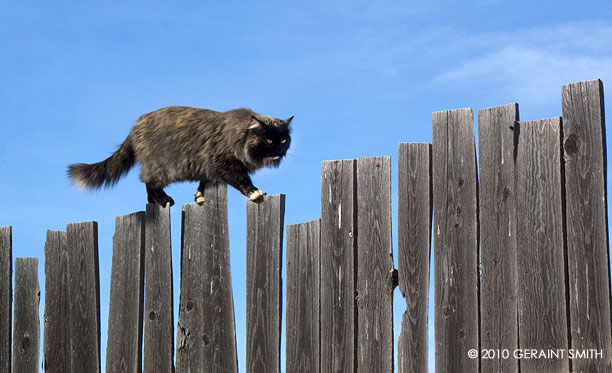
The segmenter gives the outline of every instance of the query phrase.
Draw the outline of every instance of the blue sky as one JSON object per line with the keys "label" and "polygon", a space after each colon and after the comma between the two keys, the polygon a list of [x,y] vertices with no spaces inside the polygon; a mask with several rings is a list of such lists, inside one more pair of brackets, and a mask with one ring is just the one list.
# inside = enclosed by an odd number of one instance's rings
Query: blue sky
{"label": "blue sky", "polygon": [[[67,222],[96,220],[99,224],[102,342],[103,358],[106,344],[112,239],[115,216],[145,209],[146,193],[135,169],[109,191],[85,192],[69,184],[65,166],[77,162],[97,162],[109,156],[126,137],[133,122],[142,114],[167,105],[190,105],[222,110],[248,106],[258,112],[284,118],[294,115],[293,140],[288,156],[279,169],[261,171],[254,176],[254,183],[269,193],[286,193],[286,225],[320,217],[320,161],[389,154],[395,164],[398,142],[431,142],[431,112],[462,107],[484,108],[518,101],[522,121],[561,115],[560,87],[569,82],[602,78],[605,90],[612,88],[612,3],[608,0],[586,1],[512,1],[480,0],[469,2],[438,0],[425,2],[399,1],[317,1],[210,2],[69,2],[7,1],[0,4],[0,113],[3,135],[0,144],[0,225],[13,225],[13,256],[39,256],[41,290],[44,289],[43,250],[46,229],[64,230]],[[232,188],[228,192],[231,254],[240,370],[245,371],[245,198]],[[197,184],[181,183],[166,189],[178,204],[172,210],[174,274],[179,275],[180,239],[180,204],[191,203]],[[395,318],[398,326],[405,303],[396,291]],[[393,165],[393,204],[397,201],[397,168]],[[177,301],[179,281],[174,282]]]}

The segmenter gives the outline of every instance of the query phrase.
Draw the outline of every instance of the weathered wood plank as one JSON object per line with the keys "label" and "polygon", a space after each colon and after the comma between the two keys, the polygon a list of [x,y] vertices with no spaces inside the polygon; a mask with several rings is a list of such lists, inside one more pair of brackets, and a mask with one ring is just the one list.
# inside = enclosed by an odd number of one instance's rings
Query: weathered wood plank
{"label": "weathered wood plank", "polygon": [[573,371],[612,371],[612,360],[610,300],[610,269],[608,247],[607,196],[606,190],[607,180],[606,137],[604,113],[603,83],[599,80],[564,85],[562,89],[563,130],[566,212],[569,288],[569,301],[571,321],[571,347],[578,350],[593,349],[603,353],[600,359],[576,359],[572,361]]}
{"label": "weathered wood plank", "polygon": [[40,291],[38,277],[38,258],[15,258],[15,289],[13,339],[13,372],[33,372],[38,371],[40,338],[39,309]]}
{"label": "weathered wood plank", "polygon": [[11,372],[11,356],[12,304],[12,228],[9,226],[0,227],[0,372]]}
{"label": "weathered wood plank", "polygon": [[143,372],[151,372],[170,373],[174,371],[174,322],[173,299],[173,280],[171,242],[170,207],[163,208],[157,204],[147,204],[145,216],[145,300],[143,348]]}
{"label": "weathered wood plank", "polygon": [[428,318],[432,206],[431,143],[400,143],[398,153],[398,282],[400,290],[406,302],[406,310],[402,317],[402,324],[398,342],[398,373],[413,373],[428,372]]}
{"label": "weathered wood plank", "polygon": [[46,372],[62,373],[70,370],[70,304],[68,280],[68,257],[66,237],[66,232],[48,230],[44,249],[45,253],[45,299],[44,322],[44,338],[43,351],[44,355],[43,368]]}
{"label": "weathered wood plank", "polygon": [[436,372],[477,372],[479,368],[479,359],[469,359],[467,352],[471,349],[479,349],[478,324],[478,251],[477,178],[472,109],[460,109],[433,113],[433,181],[435,298]]}
{"label": "weathered wood plank", "polygon": [[356,314],[356,306],[355,302],[356,284],[355,276],[356,266],[357,211],[356,206],[356,160],[322,161],[321,182],[321,267],[320,271],[321,281],[320,302],[321,362],[321,372],[348,372],[353,373],[356,369],[356,341],[357,335],[355,330]]}
{"label": "weathered wood plank", "polygon": [[115,233],[113,237],[113,247],[111,275],[108,332],[106,360],[106,372],[133,372],[137,373],[142,371],[142,350],[144,282],[145,212],[137,212],[131,214],[117,217],[115,223]]}
{"label": "weathered wood plank", "polygon": [[[519,119],[517,103],[479,110],[478,115],[479,161],[480,244],[481,250],[480,302],[481,316],[480,322],[481,334],[481,349],[502,350],[506,349],[511,352],[518,348],[517,301],[517,277],[516,206],[515,167],[514,161],[515,149],[515,124]],[[518,372],[519,360],[514,358],[503,358],[493,353],[492,358],[480,360],[482,372]]]}
{"label": "weathered wood plank", "polygon": [[285,196],[281,194],[263,197],[263,201],[257,203],[247,201],[247,301],[246,307],[247,317],[247,354],[246,368],[247,372],[267,372],[271,373],[280,372],[280,345],[282,284],[281,279],[282,257],[282,241],[284,221]]}
{"label": "weathered wood plank", "polygon": [[[549,350],[568,349],[564,248],[561,172],[561,118],[554,118],[520,123],[516,163],[516,195],[521,197],[516,199],[517,211],[517,242],[519,347],[523,349]],[[566,354],[558,358],[546,359],[521,359],[520,364],[520,372],[569,372],[569,361]]]}
{"label": "weathered wood plank", "polygon": [[72,223],[67,224],[68,277],[70,304],[70,338],[71,354],[70,369],[74,372],[100,372],[100,313],[99,298],[100,294],[99,281],[98,252],[98,237],[97,222],[91,221],[90,222]]}
{"label": "weathered wood plank", "polygon": [[357,351],[357,371],[362,373],[375,372],[393,372],[393,291],[396,285],[396,280],[392,254],[391,197],[391,157],[383,157],[359,157],[357,161],[358,238],[357,245],[357,322],[358,326]]}
{"label": "weathered wood plank", "polygon": [[286,372],[319,372],[320,360],[319,302],[320,280],[320,219],[287,226],[287,264],[286,268],[287,278],[286,342]]}
{"label": "weathered wood plank", "polygon": [[205,202],[202,206],[191,204],[183,205],[183,220],[181,262],[181,290],[179,312],[179,321],[177,333],[177,372],[237,372],[237,359],[233,301],[230,264],[227,201],[227,186],[223,184],[210,184],[204,191]]}

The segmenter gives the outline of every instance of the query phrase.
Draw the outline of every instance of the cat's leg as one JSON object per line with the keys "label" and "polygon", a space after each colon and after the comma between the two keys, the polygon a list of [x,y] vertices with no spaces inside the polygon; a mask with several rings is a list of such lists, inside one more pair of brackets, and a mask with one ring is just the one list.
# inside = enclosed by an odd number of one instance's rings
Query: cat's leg
{"label": "cat's leg", "polygon": [[248,197],[252,201],[259,201],[266,194],[264,191],[253,186],[250,176],[246,173],[240,173],[236,172],[234,173],[227,173],[222,175],[225,182],[240,191],[244,195]]}
{"label": "cat's leg", "polygon": [[196,204],[201,205],[203,205],[204,201],[204,192],[206,184],[206,181],[200,181],[200,183],[195,194],[194,201],[195,199]]}
{"label": "cat's leg", "polygon": [[148,203],[156,203],[163,207],[165,207],[168,202],[170,206],[174,205],[174,200],[164,192],[163,188],[153,187],[150,183],[146,183],[146,187],[148,198]]}
{"label": "cat's leg", "polygon": [[141,169],[140,179],[145,183],[149,203],[156,203],[163,207],[165,207],[168,202],[171,207],[174,203],[173,199],[165,193],[163,189],[171,180],[168,180],[167,175],[163,172],[161,172],[162,168],[155,164],[146,162],[143,162]]}

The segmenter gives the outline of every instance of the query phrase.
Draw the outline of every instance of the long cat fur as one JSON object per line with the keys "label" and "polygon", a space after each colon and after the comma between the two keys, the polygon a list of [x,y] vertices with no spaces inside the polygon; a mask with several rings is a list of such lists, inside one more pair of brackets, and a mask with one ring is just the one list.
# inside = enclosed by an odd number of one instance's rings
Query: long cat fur
{"label": "long cat fur", "polygon": [[201,108],[181,106],[168,106],[141,116],[134,124],[128,136],[115,153],[105,160],[94,164],[71,164],[67,172],[74,183],[87,188],[98,188],[102,186],[112,186],[138,162],[142,165],[140,178],[146,185],[149,202],[163,205],[175,203],[162,189],[174,181],[200,181],[195,199],[198,204],[203,203],[203,191],[207,182],[224,182],[231,185],[252,200],[260,199],[266,193],[253,186],[249,174],[265,166],[277,167],[286,153],[291,141],[289,125],[293,117],[283,120],[270,116],[262,115],[245,108],[221,112]]}

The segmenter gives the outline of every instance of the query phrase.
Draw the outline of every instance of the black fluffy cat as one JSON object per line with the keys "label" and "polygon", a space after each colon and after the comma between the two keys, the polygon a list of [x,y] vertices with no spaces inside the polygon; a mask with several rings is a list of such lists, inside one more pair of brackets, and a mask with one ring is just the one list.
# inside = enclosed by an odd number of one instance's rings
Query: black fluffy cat
{"label": "black fluffy cat", "polygon": [[73,182],[86,188],[96,188],[113,185],[138,162],[142,165],[140,178],[145,183],[149,202],[164,206],[168,203],[174,204],[173,199],[164,192],[163,188],[174,181],[200,181],[195,197],[196,204],[204,203],[203,193],[206,183],[220,181],[231,185],[253,201],[260,199],[266,193],[253,186],[249,175],[258,169],[267,166],[278,167],[291,142],[289,125],[293,117],[284,120],[259,114],[244,108],[221,112],[195,107],[169,106],[141,116],[135,123],[125,141],[114,154],[102,162],[91,164],[74,164],[69,166],[68,173]]}

